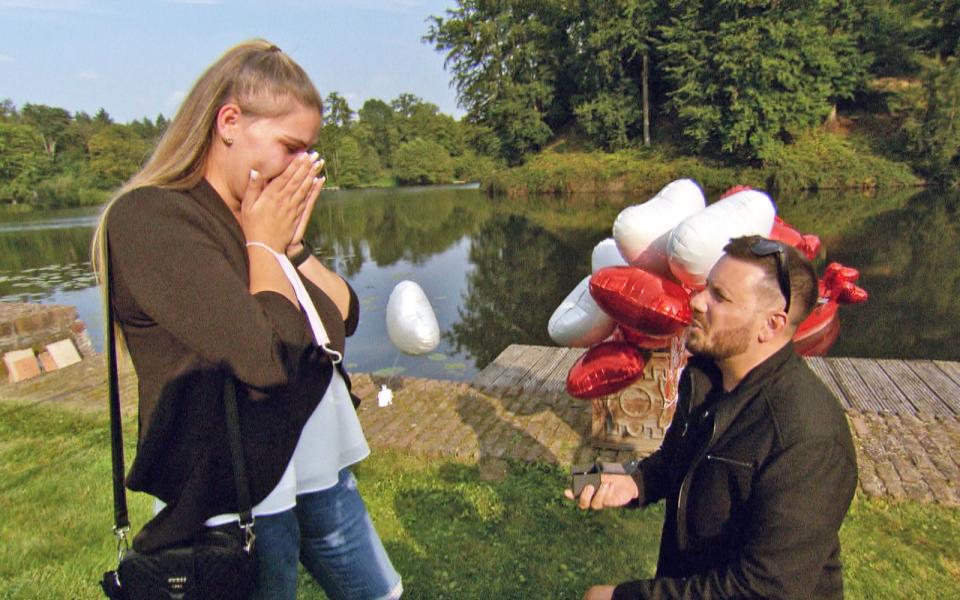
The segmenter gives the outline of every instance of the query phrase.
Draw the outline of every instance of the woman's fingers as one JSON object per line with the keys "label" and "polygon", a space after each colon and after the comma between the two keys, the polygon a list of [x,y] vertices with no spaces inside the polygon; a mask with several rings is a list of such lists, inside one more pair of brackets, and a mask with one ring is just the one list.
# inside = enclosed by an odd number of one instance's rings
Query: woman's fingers
{"label": "woman's fingers", "polygon": [[264,183],[263,178],[258,171],[251,169],[248,180],[241,203],[241,214],[250,210],[259,198],[264,188]]}
{"label": "woman's fingers", "polygon": [[302,154],[290,165],[295,167],[290,177],[282,188],[282,192],[286,201],[297,203],[302,202],[306,197],[312,184],[319,167],[319,163],[316,152],[309,154]]}
{"label": "woman's fingers", "polygon": [[301,242],[305,233],[307,227],[320,192],[325,182],[325,177],[315,178],[309,192],[300,215],[297,227],[291,241],[291,245],[295,245]]}

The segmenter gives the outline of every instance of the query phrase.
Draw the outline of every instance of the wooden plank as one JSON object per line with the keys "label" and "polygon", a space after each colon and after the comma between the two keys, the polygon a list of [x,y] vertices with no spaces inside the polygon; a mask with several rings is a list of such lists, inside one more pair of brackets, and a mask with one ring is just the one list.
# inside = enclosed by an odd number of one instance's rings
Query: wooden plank
{"label": "wooden plank", "polygon": [[534,395],[542,393],[544,385],[546,384],[550,376],[555,370],[566,354],[565,348],[559,347],[549,347],[543,355],[538,363],[531,368],[528,379],[522,385],[522,393]]}
{"label": "wooden plank", "polygon": [[840,387],[850,402],[852,407],[861,410],[876,412],[883,412],[887,410],[879,404],[849,359],[836,357],[831,359],[828,363],[832,374]]}
{"label": "wooden plank", "polygon": [[930,414],[948,417],[952,417],[953,413],[946,404],[942,402],[934,391],[908,366],[907,361],[891,359],[876,360],[878,365],[883,369],[898,388],[915,408],[918,414]]}
{"label": "wooden plank", "polygon": [[520,347],[522,350],[515,360],[505,368],[495,380],[490,384],[490,388],[496,392],[512,394],[516,393],[518,387],[527,377],[532,366],[535,365],[542,355],[546,347],[525,345]]}
{"label": "wooden plank", "polygon": [[505,349],[473,379],[472,385],[478,389],[483,390],[487,390],[500,375],[512,365],[523,353],[525,346],[517,344],[512,344]]}
{"label": "wooden plank", "polygon": [[821,357],[807,357],[805,360],[808,365],[830,390],[845,409],[851,409],[851,403],[835,380],[825,359]]}
{"label": "wooden plank", "polygon": [[958,385],[960,385],[960,363],[948,361],[933,360],[934,364],[938,366],[943,371]]}
{"label": "wooden plank", "polygon": [[952,410],[954,414],[960,416],[960,386],[952,379],[933,361],[922,361],[914,360],[907,363],[910,368],[924,381],[944,404]]}
{"label": "wooden plank", "polygon": [[555,397],[566,394],[566,384],[568,372],[573,365],[587,350],[583,348],[566,348],[565,352],[554,371],[549,376],[547,380],[541,389],[542,393],[553,395]]}
{"label": "wooden plank", "polygon": [[[808,365],[834,394],[845,408],[880,412],[933,414],[943,417],[960,416],[960,363],[949,361],[855,359],[840,357],[812,357],[806,359]],[[472,385],[480,390],[558,397],[565,394],[567,372],[586,350],[582,349],[513,344],[509,346],[474,378]]]}
{"label": "wooden plank", "polygon": [[864,359],[850,358],[850,362],[857,370],[865,384],[869,388],[877,402],[888,411],[897,414],[916,414],[916,409],[899,389],[895,383],[877,363],[875,359]]}

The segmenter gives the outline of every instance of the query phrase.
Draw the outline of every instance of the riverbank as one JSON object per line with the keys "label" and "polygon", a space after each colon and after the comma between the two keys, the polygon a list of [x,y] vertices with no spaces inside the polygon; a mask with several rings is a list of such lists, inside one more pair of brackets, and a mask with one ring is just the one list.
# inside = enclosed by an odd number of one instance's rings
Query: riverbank
{"label": "riverbank", "polygon": [[481,186],[488,194],[522,197],[532,194],[617,193],[634,194],[654,192],[670,181],[681,178],[693,178],[705,189],[721,191],[735,185],[748,185],[777,193],[782,191],[897,188],[920,187],[926,183],[913,172],[908,164],[879,155],[849,136],[827,132],[817,132],[802,137],[773,157],[763,167],[733,166],[706,158],[680,155],[661,145],[609,153],[597,151],[566,150],[563,143],[530,158],[524,165],[496,171],[484,179]]}

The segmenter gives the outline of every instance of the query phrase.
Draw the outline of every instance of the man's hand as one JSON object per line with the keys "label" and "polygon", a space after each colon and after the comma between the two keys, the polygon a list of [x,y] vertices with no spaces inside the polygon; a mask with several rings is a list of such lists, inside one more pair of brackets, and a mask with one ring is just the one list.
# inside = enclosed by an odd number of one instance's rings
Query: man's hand
{"label": "man's hand", "polygon": [[599,585],[597,586],[593,586],[586,591],[583,597],[583,600],[610,600],[612,599],[615,586],[609,585]]}
{"label": "man's hand", "polygon": [[591,485],[587,485],[580,494],[579,498],[575,498],[571,489],[565,490],[564,495],[571,500],[577,500],[578,507],[583,510],[589,509],[598,510],[611,507],[623,507],[633,500],[639,498],[639,490],[633,478],[629,475],[602,473],[600,486],[597,490]]}

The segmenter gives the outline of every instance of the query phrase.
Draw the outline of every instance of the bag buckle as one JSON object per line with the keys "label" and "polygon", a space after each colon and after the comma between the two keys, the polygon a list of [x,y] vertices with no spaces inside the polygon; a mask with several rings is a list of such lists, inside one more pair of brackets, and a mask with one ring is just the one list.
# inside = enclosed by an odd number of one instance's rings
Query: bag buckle
{"label": "bag buckle", "polygon": [[113,529],[114,534],[117,538],[117,546],[118,562],[122,562],[124,558],[129,551],[129,543],[126,535],[129,533],[130,529],[129,525],[120,527],[114,526]]}
{"label": "bag buckle", "polygon": [[251,554],[253,549],[254,543],[256,537],[253,529],[254,523],[252,519],[249,523],[241,523],[240,526],[244,533],[244,549],[247,554]]}

